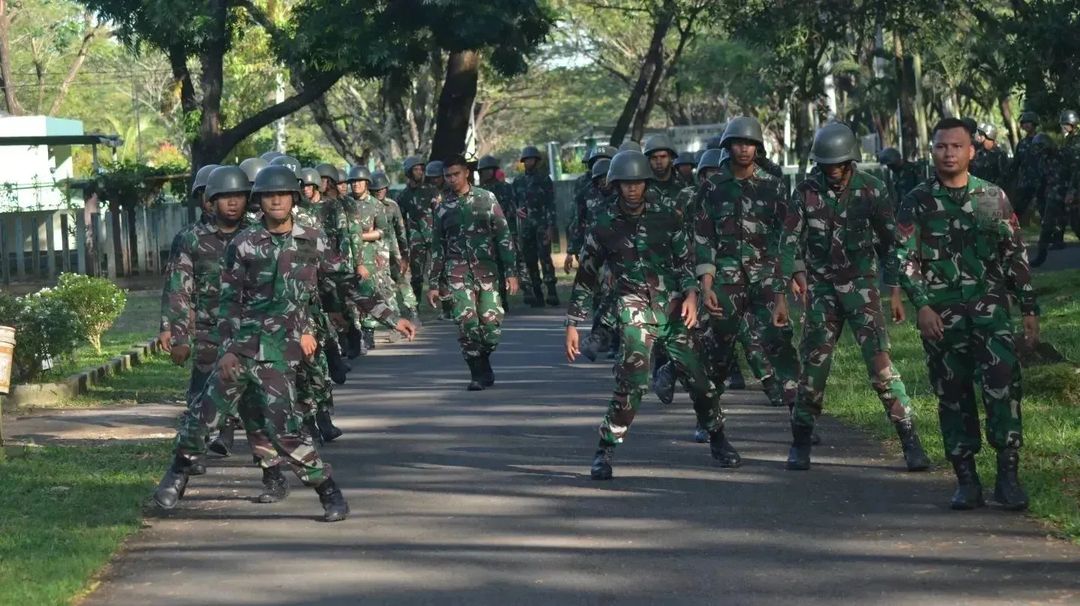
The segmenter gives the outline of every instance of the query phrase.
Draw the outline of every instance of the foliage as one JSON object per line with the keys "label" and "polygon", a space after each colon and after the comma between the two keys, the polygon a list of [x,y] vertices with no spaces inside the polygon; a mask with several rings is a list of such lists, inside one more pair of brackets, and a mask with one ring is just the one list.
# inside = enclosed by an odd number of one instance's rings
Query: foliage
{"label": "foliage", "polygon": [[159,166],[152,166],[135,162],[122,161],[105,165],[96,178],[96,187],[101,198],[117,208],[150,204],[174,178],[187,176],[188,167],[176,164],[170,164]]}
{"label": "foliage", "polygon": [[62,301],[49,295],[49,289],[20,297],[13,297],[5,293],[0,293],[0,325],[10,326],[16,329],[16,346],[14,351],[12,384],[30,382],[42,372],[42,363],[48,358],[61,358],[70,356],[76,347],[80,332],[80,320],[75,307],[71,307]]}
{"label": "foliage", "polygon": [[63,273],[59,277],[57,286],[49,291],[46,296],[56,300],[69,309],[78,310],[79,336],[88,341],[97,353],[101,353],[101,335],[110,328],[124,310],[127,298],[126,292],[108,279],[77,274]]}

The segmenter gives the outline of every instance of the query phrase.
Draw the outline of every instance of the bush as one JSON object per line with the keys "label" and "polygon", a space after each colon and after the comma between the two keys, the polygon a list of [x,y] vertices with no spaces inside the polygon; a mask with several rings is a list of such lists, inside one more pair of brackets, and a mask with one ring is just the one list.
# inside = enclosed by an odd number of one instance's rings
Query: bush
{"label": "bush", "polygon": [[110,328],[123,311],[126,304],[126,292],[107,279],[74,274],[65,273],[60,275],[57,286],[53,289],[42,290],[46,297],[62,302],[70,309],[77,310],[79,325],[79,336],[89,342],[99,355],[101,351],[101,335]]}
{"label": "bush", "polygon": [[16,298],[0,292],[0,324],[16,328],[16,338],[12,374],[12,383],[23,383],[33,380],[42,372],[42,362],[48,357],[59,358],[71,355],[77,345],[80,332],[80,319],[75,310],[62,300],[52,297],[47,291]]}

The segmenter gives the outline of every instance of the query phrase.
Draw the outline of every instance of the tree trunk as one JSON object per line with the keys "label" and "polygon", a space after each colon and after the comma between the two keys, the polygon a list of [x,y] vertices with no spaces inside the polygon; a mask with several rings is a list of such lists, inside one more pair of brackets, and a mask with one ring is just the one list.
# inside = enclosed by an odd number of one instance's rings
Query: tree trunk
{"label": "tree trunk", "polygon": [[0,0],[0,84],[3,88],[5,101],[8,114],[15,116],[20,115],[22,110],[18,103],[15,93],[15,84],[12,73],[9,42],[9,37],[11,21],[10,16],[7,11],[7,0]]}
{"label": "tree trunk", "polygon": [[479,53],[473,50],[451,52],[447,65],[445,80],[438,103],[436,123],[431,152],[433,158],[444,159],[464,151],[472,111],[478,84]]}
{"label": "tree trunk", "polygon": [[811,123],[810,106],[814,100],[798,99],[795,104],[795,150],[799,165],[798,182],[804,178],[809,161],[810,150],[813,137]]}
{"label": "tree trunk", "polygon": [[89,30],[84,34],[79,50],[57,92],[50,109],[47,115],[56,115],[59,111],[67,95],[69,90],[84,62],[88,52],[90,45],[98,33],[98,27],[91,27],[91,17],[89,13],[84,16],[87,29]]}
{"label": "tree trunk", "polygon": [[916,130],[916,140],[918,144],[917,153],[922,156],[929,156],[929,143],[927,118],[922,85],[922,62],[920,53],[914,52],[912,60],[912,69],[914,93],[914,106]]}
{"label": "tree trunk", "polygon": [[1011,99],[1008,94],[1004,94],[999,97],[998,102],[999,107],[1008,132],[1010,144],[1014,152],[1019,141],[1019,128],[1011,106]]}
{"label": "tree trunk", "polygon": [[662,68],[663,60],[663,41],[673,23],[674,14],[666,5],[661,13],[656,15],[649,47],[638,73],[638,77],[611,134],[610,145],[617,146],[621,144],[630,129],[632,121],[639,109],[642,99],[655,72]]}
{"label": "tree trunk", "polygon": [[913,88],[907,69],[902,37],[897,31],[893,35],[894,41],[893,49],[894,57],[894,64],[896,72],[900,104],[901,123],[898,129],[902,134],[903,143],[901,152],[904,158],[912,158],[917,141],[916,130],[915,103],[913,97]]}

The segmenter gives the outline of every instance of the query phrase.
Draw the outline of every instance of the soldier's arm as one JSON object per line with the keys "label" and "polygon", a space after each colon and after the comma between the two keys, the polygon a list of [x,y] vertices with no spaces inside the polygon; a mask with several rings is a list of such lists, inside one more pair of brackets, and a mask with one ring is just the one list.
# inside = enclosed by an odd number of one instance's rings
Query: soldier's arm
{"label": "soldier's arm", "polygon": [[1002,237],[1000,245],[1004,263],[1003,272],[1005,276],[1006,286],[1017,301],[1023,315],[1038,315],[1039,310],[1034,289],[1031,283],[1030,267],[1028,261],[1022,232],[1012,207],[1004,191],[1000,189],[1000,202],[1003,220]]}
{"label": "soldier's arm", "polygon": [[497,200],[492,195],[492,204],[489,213],[490,228],[497,248],[497,252],[504,268],[506,278],[515,276],[516,261],[512,238],[506,218]]}
{"label": "soldier's arm", "polygon": [[401,319],[388,304],[381,294],[377,291],[374,278],[362,279],[355,277],[355,287],[346,290],[348,299],[359,307],[364,312],[390,328],[394,328]]}
{"label": "soldier's arm", "polygon": [[875,188],[871,216],[871,226],[874,230],[877,237],[876,252],[882,264],[883,278],[884,285],[890,287],[899,286],[899,262],[895,251],[897,243],[897,226],[892,203],[886,191],[882,188]]}
{"label": "soldier's arm", "polygon": [[[159,326],[159,332],[169,331],[170,318],[168,314],[170,289],[171,288],[170,281],[167,279],[163,287],[160,305],[161,311],[161,318]],[[179,231],[174,237],[171,243],[169,256],[167,261],[165,274],[168,276],[172,273],[180,245],[185,233],[191,226],[186,226]]]}
{"label": "soldier's arm", "polygon": [[587,189],[575,193],[574,204],[572,208],[573,212],[571,219],[568,225],[568,245],[570,254],[578,254],[583,243],[585,227],[584,223],[587,213],[586,207],[587,201]]}
{"label": "soldier's arm", "polygon": [[399,265],[402,256],[397,237],[395,220],[390,210],[385,208],[386,216],[386,226],[389,233],[383,235],[387,240],[387,246],[389,251],[391,267],[395,267]]}
{"label": "soldier's arm", "polygon": [[586,234],[579,260],[579,265],[570,297],[567,313],[567,321],[575,325],[587,319],[589,315],[594,295],[599,285],[599,276],[604,257],[593,231]]}
{"label": "soldier's arm", "polygon": [[186,345],[191,343],[191,327],[193,311],[192,304],[192,297],[194,290],[194,266],[193,253],[199,242],[193,230],[178,235],[179,241],[174,251],[175,255],[169,265],[168,281],[163,291],[163,299],[167,300],[167,305],[163,310],[163,315],[168,319],[167,329],[171,331],[171,345]]}
{"label": "soldier's arm", "polygon": [[218,329],[221,346],[225,352],[237,354],[238,345],[234,340],[234,336],[239,333],[243,302],[244,269],[242,256],[237,245],[240,238],[234,238],[232,242],[227,246],[221,276],[221,286],[219,298]]}
{"label": "soldier's arm", "polygon": [[671,242],[671,261],[682,293],[687,294],[698,291],[698,284],[695,273],[694,260],[694,255],[691,248],[689,235],[685,228],[678,228],[673,231]]}
{"label": "soldier's arm", "polygon": [[428,284],[433,285],[442,284],[445,265],[445,256],[443,248],[441,231],[437,217],[433,221],[433,227],[431,233],[431,253],[430,274],[428,277]]}
{"label": "soldier's arm", "polygon": [[394,227],[400,257],[404,263],[408,263],[409,240],[404,218],[399,205],[395,205],[395,212],[393,213]]}
{"label": "soldier's arm", "polygon": [[793,274],[806,269],[796,266],[796,260],[804,258],[803,251],[806,235],[805,206],[804,195],[801,189],[797,188],[788,199],[787,207],[783,215],[782,233],[778,244],[779,272],[784,279],[790,278]]}
{"label": "soldier's arm", "polygon": [[896,263],[899,269],[898,274],[899,283],[916,309],[921,308],[929,303],[929,299],[924,278],[921,272],[921,266],[919,252],[918,202],[914,194],[910,193],[903,198],[897,217],[897,237],[895,251]]}
{"label": "soldier's arm", "polygon": [[697,210],[693,220],[693,226],[696,266],[694,273],[699,278],[705,275],[715,276],[716,272],[715,257],[715,224],[708,210],[707,200],[713,188],[712,183],[706,182],[698,189],[697,201],[694,205]]}
{"label": "soldier's arm", "polygon": [[792,205],[792,198],[783,179],[779,179],[776,184],[775,202],[772,209],[772,215],[769,219],[769,225],[770,229],[767,254],[766,258],[772,265],[771,271],[767,274],[772,286],[778,290],[782,290],[782,285],[789,274],[783,273],[782,260],[782,252],[785,240],[785,221]]}
{"label": "soldier's arm", "polygon": [[554,185],[550,178],[545,175],[541,185],[540,198],[542,207],[545,211],[546,229],[554,229],[557,225],[557,211],[555,203]]}

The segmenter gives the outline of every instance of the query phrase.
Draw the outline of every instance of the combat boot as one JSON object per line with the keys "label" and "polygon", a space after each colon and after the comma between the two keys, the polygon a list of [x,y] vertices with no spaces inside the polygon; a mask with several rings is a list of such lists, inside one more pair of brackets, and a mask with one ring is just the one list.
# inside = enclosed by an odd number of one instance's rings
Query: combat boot
{"label": "combat boot", "polygon": [[556,307],[560,305],[559,297],[558,297],[556,285],[554,284],[548,284],[547,287],[548,294],[545,299],[545,303],[549,306]]}
{"label": "combat boot", "polygon": [[710,440],[710,436],[708,430],[701,426],[697,425],[694,433],[693,440],[697,443],[708,443]]}
{"label": "combat boot", "polygon": [[208,446],[208,450],[223,457],[230,457],[234,446],[235,430],[231,425],[227,425],[220,430],[218,434],[211,442]]}
{"label": "combat boot", "polygon": [[741,456],[726,438],[723,427],[709,433],[710,451],[713,458],[722,468],[738,468],[741,464]]}
{"label": "combat boot", "polygon": [[346,519],[350,511],[349,507],[342,493],[332,478],[327,478],[324,482],[314,488],[319,496],[320,501],[324,509],[324,521],[329,522],[341,521]]}
{"label": "combat boot", "polygon": [[729,367],[729,372],[727,382],[728,389],[737,390],[746,390],[746,383],[739,364],[735,361],[733,356],[732,361]]}
{"label": "combat boot", "polygon": [[289,493],[289,485],[287,479],[281,470],[280,465],[276,465],[271,467],[263,468],[262,473],[263,475],[262,482],[264,489],[262,493],[256,498],[256,502],[266,504],[279,502],[285,499]]}
{"label": "combat boot", "polygon": [[342,430],[334,425],[329,410],[320,410],[315,415],[314,419],[318,429],[319,435],[323,442],[331,442],[342,435]]}
{"label": "combat boot", "polygon": [[584,340],[582,344],[581,351],[582,355],[592,362],[595,362],[600,352],[609,350],[611,346],[611,330],[604,326],[597,324],[590,332]]}
{"label": "combat boot", "polygon": [[601,445],[596,452],[592,463],[590,472],[592,480],[610,480],[613,476],[613,471],[612,466],[614,451],[614,447],[609,445]]}
{"label": "combat boot", "polygon": [[769,405],[775,407],[780,407],[784,405],[783,398],[783,391],[779,381],[775,376],[768,376],[762,379],[762,388],[768,399]]}
{"label": "combat boot", "polygon": [[490,361],[491,352],[486,352],[481,354],[480,361],[481,385],[485,388],[494,386],[495,382],[495,376]]}
{"label": "combat boot", "polygon": [[188,473],[191,476],[204,475],[206,472],[206,466],[202,461],[202,457],[194,457],[191,461]]}
{"label": "combat boot", "polygon": [[1064,229],[1060,229],[1054,233],[1054,237],[1050,245],[1050,250],[1061,250],[1065,248],[1064,235]]}
{"label": "combat boot", "polygon": [[444,300],[442,303],[442,315],[440,316],[440,320],[454,322],[453,307],[452,302],[448,300]]}
{"label": "combat boot", "polygon": [[906,420],[895,423],[897,434],[901,442],[904,456],[908,471],[924,471],[930,468],[930,461],[923,448],[919,437],[911,420]]}
{"label": "combat boot", "polygon": [[669,405],[673,402],[676,379],[675,374],[675,368],[673,362],[667,362],[658,368],[654,374],[652,387],[662,404]]}
{"label": "combat boot", "polygon": [[470,381],[467,387],[467,391],[481,391],[484,389],[483,378],[482,363],[479,357],[468,357],[466,362],[470,371]]}
{"label": "combat boot", "polygon": [[994,493],[994,499],[1006,509],[1013,511],[1019,511],[1027,509],[1029,501],[1028,496],[1018,479],[1019,451],[1015,448],[1005,448],[998,451],[997,456],[997,476]]}
{"label": "combat boot", "polygon": [[303,423],[303,428],[318,446],[323,446],[324,442],[322,434],[316,424],[314,416],[305,416]]}
{"label": "combat boot", "polygon": [[172,463],[154,492],[153,500],[159,508],[167,510],[173,509],[184,494],[188,482],[191,462],[181,455],[175,455]]}
{"label": "combat boot", "polygon": [[342,357],[341,352],[336,342],[330,341],[324,345],[322,350],[325,354],[328,366],[330,377],[335,384],[344,384],[347,379],[347,374],[350,370],[348,365]]}
{"label": "combat boot", "polygon": [[354,359],[367,353],[360,330],[354,326],[350,326],[346,335],[347,355],[348,359]]}
{"label": "combat boot", "polygon": [[372,328],[364,328],[361,332],[364,345],[365,345],[366,350],[370,351],[376,348],[375,337],[375,330]]}
{"label": "combat boot", "polygon": [[785,468],[789,470],[810,470],[811,462],[812,438],[813,428],[809,426],[792,423],[791,425],[793,440],[786,463]]}
{"label": "combat boot", "polygon": [[975,459],[973,454],[961,457],[950,457],[958,482],[958,486],[951,500],[951,508],[955,510],[968,510],[985,506],[981,483],[977,471]]}
{"label": "combat boot", "polygon": [[1036,268],[1044,264],[1048,255],[1048,247],[1040,242],[1035,257],[1030,260],[1029,265]]}

